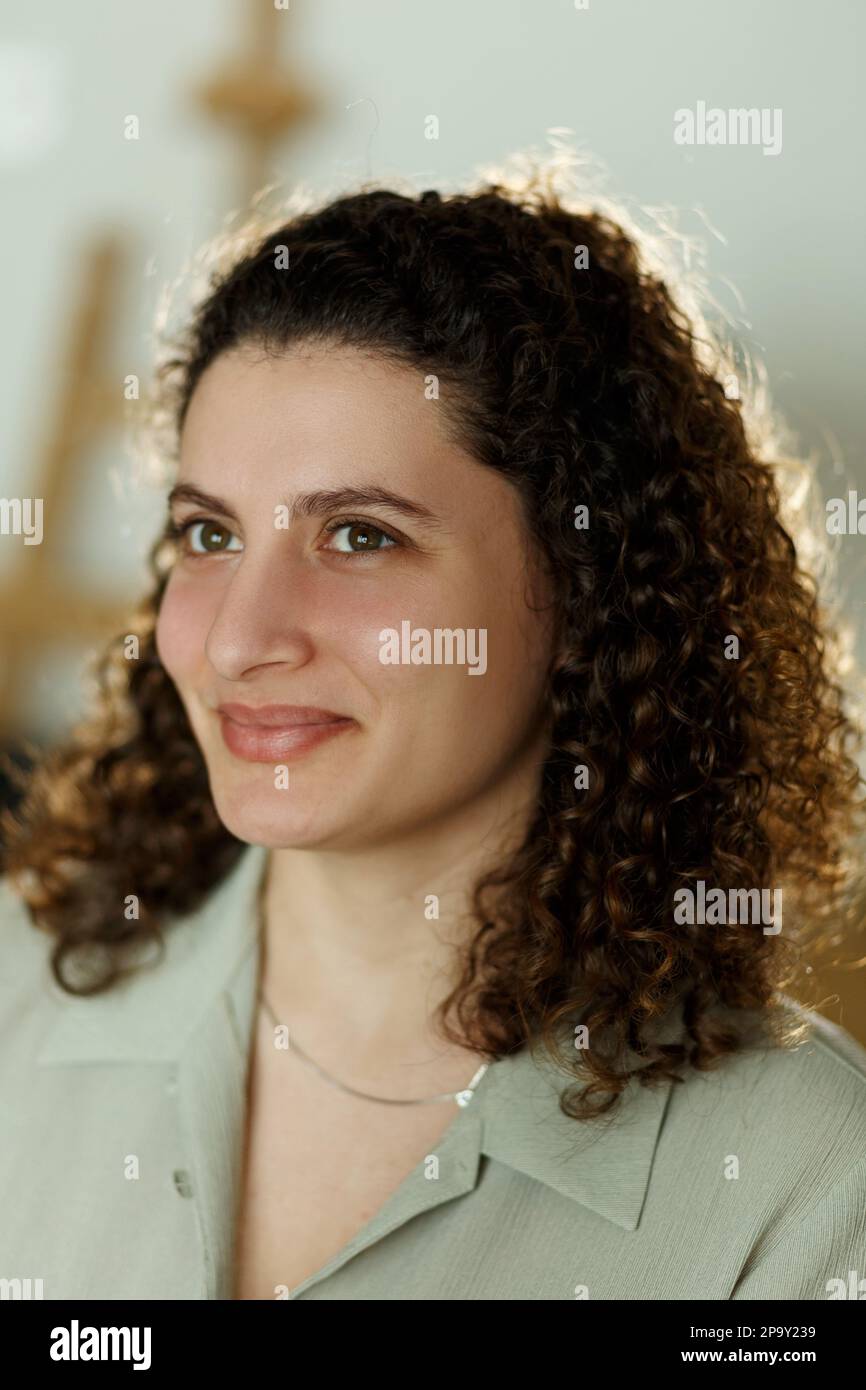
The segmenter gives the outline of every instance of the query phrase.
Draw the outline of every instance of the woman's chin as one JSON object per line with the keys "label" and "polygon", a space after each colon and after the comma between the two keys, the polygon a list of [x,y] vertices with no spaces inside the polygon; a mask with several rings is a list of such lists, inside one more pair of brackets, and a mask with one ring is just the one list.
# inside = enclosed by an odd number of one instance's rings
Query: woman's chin
{"label": "woman's chin", "polygon": [[320,817],[300,817],[297,812],[279,815],[264,809],[224,807],[217,802],[216,807],[219,818],[225,827],[237,838],[248,843],[263,845],[270,848],[311,847],[329,842],[335,827],[327,825]]}
{"label": "woman's chin", "polygon": [[347,818],[345,806],[302,806],[298,804],[273,804],[280,794],[272,790],[268,796],[260,792],[241,796],[236,790],[229,796],[213,795],[218,818],[233,836],[245,842],[272,848],[310,848],[340,845],[353,839],[354,819]]}

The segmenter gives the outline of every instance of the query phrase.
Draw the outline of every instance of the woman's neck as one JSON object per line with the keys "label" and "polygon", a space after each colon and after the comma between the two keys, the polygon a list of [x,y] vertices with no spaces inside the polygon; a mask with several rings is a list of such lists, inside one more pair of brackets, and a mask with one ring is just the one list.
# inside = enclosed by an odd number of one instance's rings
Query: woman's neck
{"label": "woman's neck", "polygon": [[434,1012],[459,979],[462,950],[479,930],[470,912],[471,891],[480,876],[521,843],[534,810],[537,793],[537,761],[506,790],[501,785],[438,825],[428,822],[398,841],[351,851],[275,849],[270,852],[262,896],[264,927],[261,984],[270,1005],[319,1064],[356,1080],[397,1079],[408,1065],[421,1084],[432,1078],[437,1067],[464,1066],[467,1050],[445,1040],[434,1029]]}

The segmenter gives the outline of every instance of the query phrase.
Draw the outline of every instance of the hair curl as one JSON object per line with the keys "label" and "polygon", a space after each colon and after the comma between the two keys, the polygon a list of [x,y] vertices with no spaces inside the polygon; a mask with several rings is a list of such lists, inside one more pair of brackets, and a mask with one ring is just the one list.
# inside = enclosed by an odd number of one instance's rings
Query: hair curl
{"label": "hair curl", "polygon": [[[279,352],[301,342],[346,344],[441,378],[454,435],[482,462],[507,476],[522,495],[529,531],[553,574],[563,661],[550,672],[551,747],[541,773],[537,811],[519,850],[474,887],[475,934],[459,983],[438,1009],[443,1032],[496,1058],[539,1037],[559,1057],[559,1025],[582,1006],[594,1046],[566,1064],[584,1087],[562,1099],[565,1113],[587,1120],[611,1109],[633,1075],[646,1085],[680,1076],[684,1063],[703,1070],[740,1046],[730,1009],[772,1020],[781,987],[801,978],[801,947],[823,942],[851,872],[844,848],[862,808],[859,769],[846,744],[862,741],[832,673],[824,612],[783,521],[775,468],[749,440],[745,404],[730,397],[702,355],[710,335],[642,262],[636,238],[600,210],[573,211],[539,173],[523,185],[494,180],[467,194],[409,193],[371,187],[300,213],[233,249],[155,373],[155,409],[177,440],[195,384],[217,354],[246,341]],[[119,637],[99,660],[97,711],[35,766],[16,814],[5,813],[5,868],[16,879],[34,920],[56,936],[51,965],[61,987],[83,995],[105,989],[130,968],[128,952],[160,935],[164,916],[194,910],[231,868],[244,847],[217,819],[202,755],[173,684],[157,657],[153,632],[167,578],[167,530],[149,552],[154,585],[126,631],[139,637],[139,660],[127,661]],[[797,899],[790,945],[745,923],[707,930],[674,925],[673,894],[701,878],[722,889],[785,886]],[[663,1046],[651,1033],[676,1002],[682,1006],[680,1041]],[[142,917],[127,921],[121,903],[136,884]],[[575,766],[589,768],[589,788],[575,790]],[[574,526],[575,506],[588,507],[589,527]],[[738,638],[740,659],[727,659],[730,636]],[[277,268],[281,247],[288,251],[289,272]]]}

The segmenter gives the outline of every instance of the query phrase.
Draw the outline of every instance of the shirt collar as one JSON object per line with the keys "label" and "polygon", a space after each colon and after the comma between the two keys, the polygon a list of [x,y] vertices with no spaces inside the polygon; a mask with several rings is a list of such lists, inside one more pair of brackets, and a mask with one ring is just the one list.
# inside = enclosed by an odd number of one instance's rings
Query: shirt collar
{"label": "shirt collar", "polygon": [[489,1072],[490,1086],[479,1093],[483,1114],[482,1152],[542,1183],[629,1231],[638,1228],[660,1131],[672,1085],[668,1079],[656,1088],[642,1088],[634,1078],[627,1084],[613,1115],[582,1122],[565,1115],[560,1108],[561,1095],[579,1085],[575,1077],[554,1064],[539,1043],[497,1063]]}
{"label": "shirt collar", "polygon": [[[258,924],[256,901],[269,852],[265,846],[244,846],[234,866],[198,909],[165,926],[165,954],[103,994],[85,998],[68,996],[52,982],[49,987],[60,1007],[55,1024],[48,1029],[37,1061],[44,1066],[102,1062],[178,1062],[192,1046],[206,1015],[219,1003],[226,1011],[242,1062],[249,1049],[257,1000]],[[575,1078],[554,1065],[538,1043],[491,1065],[470,1104],[479,1122],[462,1126],[482,1153],[546,1185],[629,1231],[638,1225],[672,1082],[651,1089],[630,1080],[613,1115],[588,1122],[576,1121],[561,1113],[559,1102],[563,1090],[575,1085]]]}

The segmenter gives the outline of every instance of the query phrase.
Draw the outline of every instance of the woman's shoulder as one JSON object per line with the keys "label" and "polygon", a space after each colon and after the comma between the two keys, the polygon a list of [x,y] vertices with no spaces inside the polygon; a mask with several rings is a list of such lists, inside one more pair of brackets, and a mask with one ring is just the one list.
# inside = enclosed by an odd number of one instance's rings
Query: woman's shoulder
{"label": "woman's shoulder", "polygon": [[666,1200],[691,1205],[702,1197],[717,1204],[731,1233],[751,1232],[733,1298],[823,1298],[855,1267],[861,1270],[866,1227],[866,1051],[849,1031],[786,995],[776,1000],[773,1019],[784,1035],[766,1031],[766,1018],[754,1015],[749,1044],[705,1072],[690,1070],[681,1086],[672,1086],[667,1116],[660,1135]]}
{"label": "woman's shoulder", "polygon": [[[844,1027],[786,994],[779,994],[771,1011],[737,1011],[736,1019],[746,1045],[737,1055],[741,1066],[764,1078],[764,1088],[781,1087],[783,1095],[788,1087],[815,1084],[821,1086],[830,1081],[843,1088],[866,1097],[866,1048]],[[731,1010],[718,1010],[713,1017],[735,1020],[735,1014]]]}
{"label": "woman's shoulder", "polygon": [[789,1211],[808,1209],[848,1183],[866,1197],[866,1050],[845,1028],[783,994],[776,999],[770,1029],[767,1015],[738,1013],[737,1020],[747,1044],[704,1071],[688,1068],[681,1084],[673,1086],[662,1134],[671,1151],[681,1153],[687,1166],[702,1152],[710,1171],[720,1155],[736,1169],[759,1175],[769,1202]]}
{"label": "woman's shoulder", "polygon": [[804,1025],[806,1032],[805,1040],[794,1050],[805,1049],[802,1055],[817,1076],[823,1073],[841,1076],[847,1074],[855,1090],[866,1093],[866,1048],[847,1029],[814,1010],[804,1006],[787,996],[783,996],[779,1006],[793,1023]]}
{"label": "woman's shoulder", "polygon": [[48,1027],[56,1016],[59,1005],[51,967],[51,955],[54,939],[49,931],[35,923],[24,897],[8,875],[1,875],[0,880],[0,1088],[6,1101],[14,1094],[18,1098],[26,1092],[31,1064]]}
{"label": "woman's shoulder", "polygon": [[790,996],[780,994],[769,1012],[719,1010],[712,1012],[714,1022],[731,1023],[743,1041],[739,1049],[704,1071],[690,1070],[684,1074],[684,1092],[699,1097],[711,1091],[717,1094],[723,1109],[744,1111],[757,1107],[768,1122],[774,1115],[789,1128],[821,1115],[839,1128],[866,1134],[866,1049],[848,1030]]}
{"label": "woman's shoulder", "polygon": [[0,875],[0,1033],[5,1047],[10,1047],[19,1031],[29,1039],[34,1020],[47,1021],[44,1010],[52,1017],[57,1007],[51,967],[51,956],[55,938],[49,930],[35,922],[24,896],[9,875]]}
{"label": "woman's shoulder", "polygon": [[7,873],[0,877],[0,984],[8,985],[25,983],[26,970],[29,964],[36,970],[40,969],[54,939],[47,930],[34,922],[30,909],[20,889]]}

